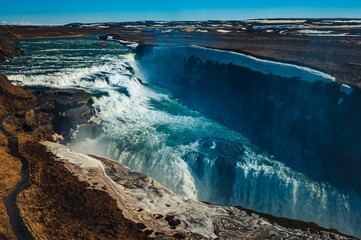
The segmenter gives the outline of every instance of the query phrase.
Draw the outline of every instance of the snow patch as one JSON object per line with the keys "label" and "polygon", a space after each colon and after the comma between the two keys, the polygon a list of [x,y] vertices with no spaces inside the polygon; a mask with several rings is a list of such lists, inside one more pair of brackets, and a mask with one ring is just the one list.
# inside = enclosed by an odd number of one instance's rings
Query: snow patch
{"label": "snow patch", "polygon": [[294,23],[303,23],[307,21],[305,20],[294,20],[282,19],[276,20],[278,19],[250,19],[252,20],[247,20],[247,22],[254,22],[266,24],[277,24]]}
{"label": "snow patch", "polygon": [[[350,86],[346,84],[341,84],[339,88],[339,91],[345,93],[347,95],[351,94],[353,92],[353,88]],[[345,96],[341,97],[340,97],[338,101],[338,105],[341,105],[343,103],[344,99]]]}
{"label": "snow patch", "polygon": [[308,27],[303,25],[287,24],[283,24],[281,25],[264,25],[252,26],[253,29],[267,29],[271,28],[284,29],[295,29],[304,28],[308,28]]}
{"label": "snow patch", "polygon": [[196,29],[195,32],[206,33],[209,31],[205,29]]}
{"label": "snow patch", "polygon": [[[236,58],[232,57],[232,55],[238,55],[258,62],[258,66],[262,65],[266,68],[260,67],[256,67],[256,65],[252,63],[248,63],[247,67],[249,67],[258,71],[268,74],[273,72],[274,74],[282,76],[293,77],[286,72],[293,70],[292,68],[300,70],[299,74],[305,74],[308,76],[300,79],[303,80],[312,82],[318,80],[327,82],[336,81],[335,77],[323,72],[310,68],[288,63],[277,62],[275,61],[262,59],[252,56],[241,53],[216,49],[211,49],[203,47],[197,45],[193,45],[192,47],[205,50],[216,52],[232,54],[229,56],[230,62],[237,64],[237,61],[239,61],[241,65],[245,66],[246,62],[244,60],[240,59],[237,60]],[[227,62],[229,61],[224,61]]]}
{"label": "snow patch", "polygon": [[348,95],[352,93],[353,92],[353,88],[350,86],[345,84],[341,84],[339,88],[339,91],[346,93],[346,95]]}
{"label": "snow patch", "polygon": [[361,22],[360,18],[359,20],[325,20],[322,22],[326,22],[341,23],[361,23]]}
{"label": "snow patch", "polygon": [[139,45],[139,43],[135,42],[128,41],[119,39],[118,39],[114,41],[117,41],[122,44],[132,49],[136,49]]}
{"label": "snow patch", "polygon": [[297,32],[307,34],[326,34],[334,32],[332,31],[328,31],[312,30],[300,30]]}
{"label": "snow patch", "polygon": [[232,31],[221,29],[217,29],[217,32],[224,33],[229,33]]}

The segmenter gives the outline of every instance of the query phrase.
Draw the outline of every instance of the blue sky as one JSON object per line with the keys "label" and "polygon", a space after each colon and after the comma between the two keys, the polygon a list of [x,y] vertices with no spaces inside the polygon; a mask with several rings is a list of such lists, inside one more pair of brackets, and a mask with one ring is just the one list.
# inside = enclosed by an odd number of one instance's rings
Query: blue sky
{"label": "blue sky", "polygon": [[26,22],[48,24],[61,24],[73,22],[127,21],[142,20],[183,20],[232,19],[237,20],[253,18],[290,17],[330,17],[361,18],[361,0],[252,0],[190,0],[176,1],[154,0],[129,0],[125,1],[119,0],[0,0],[0,21],[15,22]]}

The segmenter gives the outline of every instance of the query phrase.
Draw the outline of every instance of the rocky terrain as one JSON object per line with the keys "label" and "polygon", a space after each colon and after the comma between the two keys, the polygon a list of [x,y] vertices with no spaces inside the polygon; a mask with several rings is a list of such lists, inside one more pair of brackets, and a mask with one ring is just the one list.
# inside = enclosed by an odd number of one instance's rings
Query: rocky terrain
{"label": "rocky terrain", "polygon": [[[210,239],[246,239],[279,238],[348,239],[353,237],[340,234],[335,230],[323,229],[315,224],[274,217],[235,207],[219,207],[177,196],[152,179],[142,174],[131,171],[118,163],[102,158],[75,153],[63,145],[53,143],[55,134],[55,127],[66,136],[69,130],[77,124],[86,123],[91,116],[89,94],[75,90],[61,90],[47,89],[32,91],[11,85],[5,76],[1,76],[1,115],[9,114],[2,125],[18,140],[20,153],[30,163],[30,180],[26,188],[19,196],[17,202],[27,227],[35,239]],[[2,145],[1,149],[2,153],[1,171],[7,175],[2,175],[0,180],[4,190],[0,193],[2,198],[6,197],[19,179],[21,166],[19,160],[9,154],[6,138],[1,135]],[[1,206],[2,217],[1,234],[8,239],[15,239],[4,206]],[[61,120],[67,123],[65,129],[56,124],[58,116],[69,118]],[[69,113],[76,111],[81,118],[75,118]],[[53,141],[39,143],[44,140]]]}
{"label": "rocky terrain", "polygon": [[[39,162],[32,162],[23,150],[24,146],[28,147],[35,145],[35,147],[30,148],[30,156],[34,157],[37,142],[41,140],[60,141],[64,140],[59,134],[55,134],[55,130],[66,138],[71,134],[71,129],[76,129],[76,125],[86,124],[92,115],[90,95],[80,90],[69,90],[65,89],[59,90],[49,89],[35,90],[25,89],[12,85],[4,75],[0,75],[0,89],[1,93],[0,97],[1,115],[3,118],[1,136],[1,172],[3,173],[0,178],[1,190],[0,195],[2,204],[0,205],[1,219],[0,232],[9,239],[22,238],[21,228],[13,226],[18,225],[16,218],[16,209],[8,203],[10,194],[13,189],[20,188],[17,184],[21,178],[20,173],[29,170],[20,164],[20,157],[25,156],[30,165],[30,176],[25,176],[31,180],[25,182],[26,190],[19,195],[17,201],[20,206],[20,211],[25,220],[27,226],[32,227],[34,223],[38,224],[30,230],[35,237],[40,224],[34,221],[27,221],[27,216],[32,216],[38,211],[28,212],[31,205],[31,200],[43,207],[45,202],[39,201],[40,198],[32,198],[27,195],[39,191],[37,186],[42,182],[35,177],[37,172],[45,173],[43,164],[41,164],[42,156],[35,160]],[[19,153],[16,148],[14,155],[11,155],[14,151],[9,143],[9,139],[15,139],[19,147]],[[54,178],[46,182],[54,186]],[[79,231],[83,226],[88,224],[82,224],[78,229],[74,226],[75,231]],[[55,168],[49,167],[48,171],[53,172]],[[51,212],[53,208],[46,208],[47,212]],[[6,138],[5,134],[9,134],[11,138]],[[42,232],[39,236],[43,238],[44,234]],[[40,218],[46,218],[44,213]],[[49,234],[47,239],[52,238]],[[75,206],[70,203],[69,206]],[[44,150],[41,154],[45,154]]]}
{"label": "rocky terrain", "polygon": [[[195,201],[175,195],[154,180],[142,174],[131,171],[120,164],[103,158],[75,153],[63,145],[54,142],[66,142],[76,128],[87,123],[92,116],[90,95],[80,90],[29,89],[12,85],[4,75],[0,75],[0,115],[3,119],[2,126],[6,131],[0,131],[0,239],[16,239],[21,235],[11,223],[12,211],[4,203],[21,178],[22,165],[20,159],[10,153],[9,140],[5,133],[8,132],[18,144],[18,153],[28,161],[30,170],[26,187],[17,198],[17,205],[25,225],[35,239],[232,239],[353,239],[334,230],[321,228],[315,224],[274,217],[238,207],[221,207]],[[336,76],[337,81],[359,86],[361,69],[360,54],[360,38],[341,38],[302,36],[291,33],[283,35],[273,29],[274,33],[256,29],[246,23],[181,23],[163,24],[153,22],[140,27],[134,27],[145,23],[100,24],[94,25],[75,24],[62,27],[18,27],[10,26],[0,27],[0,61],[21,53],[20,49],[14,49],[13,45],[18,38],[74,36],[82,36],[86,34],[112,34],[115,38],[139,42],[144,44],[153,43],[163,44],[180,43],[194,44],[243,52],[267,58],[297,63],[317,68]],[[313,21],[301,24],[314,24]],[[259,22],[259,26],[268,25]]]}
{"label": "rocky terrain", "polygon": [[287,223],[276,218],[270,220],[255,213],[241,208],[231,207],[222,207],[199,202],[183,197],[177,196],[154,180],[140,173],[134,172],[118,163],[104,158],[77,153],[62,145],[49,142],[40,143],[46,147],[47,151],[53,154],[53,161],[63,163],[66,169],[72,173],[83,183],[87,183],[87,188],[107,194],[116,201],[116,205],[125,217],[135,223],[139,230],[149,237],[159,239],[169,238],[182,239],[269,239],[293,239],[297,238],[318,239],[347,239],[348,237],[339,234],[335,231],[320,228],[313,224],[288,220]]}
{"label": "rocky terrain", "polygon": [[[8,140],[3,132],[0,132],[0,170],[2,174],[0,176],[0,197],[1,201],[0,206],[0,233],[1,233],[11,239],[15,238],[10,225],[9,218],[7,214],[7,210],[5,206],[5,200],[20,180],[21,165],[20,161],[10,154],[8,147]],[[6,77],[0,74],[0,115],[4,116],[9,113],[14,113],[21,109],[21,106],[33,101],[33,96],[28,92],[23,89],[15,87],[8,82]]]}
{"label": "rocky terrain", "polygon": [[77,23],[54,27],[42,26],[0,26],[0,46],[0,59],[17,54],[20,51],[10,48],[17,38],[51,37],[68,36],[81,36],[89,34],[108,34],[118,39],[145,44],[169,44],[188,45],[195,44],[207,47],[234,51],[248,54],[266,59],[281,61],[309,67],[323,71],[336,77],[336,81],[359,87],[361,83],[361,63],[359,57],[361,53],[361,30],[360,19],[264,19],[262,20],[232,21],[179,22],[166,22],[148,21],[113,23],[101,23],[83,24]]}

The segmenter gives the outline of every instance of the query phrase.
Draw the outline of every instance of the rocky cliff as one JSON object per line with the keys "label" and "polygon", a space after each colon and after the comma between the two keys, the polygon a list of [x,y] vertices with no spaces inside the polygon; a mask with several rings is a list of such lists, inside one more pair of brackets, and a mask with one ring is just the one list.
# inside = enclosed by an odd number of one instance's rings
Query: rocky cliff
{"label": "rocky cliff", "polygon": [[[38,141],[46,139],[52,141],[65,141],[79,125],[86,124],[92,115],[90,95],[80,90],[70,90],[64,89],[60,90],[50,89],[26,89],[12,85],[4,75],[0,75],[0,111],[1,121],[0,142],[1,160],[0,167],[2,173],[0,179],[1,189],[0,196],[2,200],[0,205],[1,219],[0,230],[1,236],[6,236],[9,240],[21,236],[21,229],[14,228],[16,216],[16,205],[12,205],[10,196],[14,189],[19,189],[20,178],[24,181],[24,174],[28,171],[27,167],[20,163],[20,157],[22,157],[22,148]],[[29,189],[36,188],[37,184],[32,171],[41,171],[40,164],[30,163],[31,170],[29,177],[25,175],[25,179],[30,177],[30,181],[23,182]],[[28,202],[20,207],[23,219],[26,219],[29,214],[24,207],[29,205]],[[24,194],[18,197],[18,202],[24,202]],[[31,150],[31,156],[34,152],[35,148]],[[31,222],[27,222],[27,226],[31,226]],[[10,141],[14,142],[16,145],[10,144]],[[33,231],[34,236],[37,231]],[[31,197],[26,199],[30,201]]]}
{"label": "rocky cliff", "polygon": [[[55,144],[54,141],[61,141],[69,139],[72,133],[79,125],[86,124],[92,115],[90,95],[84,92],[76,90],[30,89],[14,86],[4,76],[0,74],[0,116],[4,117],[3,126],[19,144],[19,152],[30,164],[30,178],[25,189],[18,197],[17,203],[21,211],[21,216],[34,238],[41,239],[205,239],[262,239],[266,238],[277,239],[281,238],[352,239],[352,237],[340,234],[335,230],[321,228],[315,224],[274,217],[258,213],[238,207],[221,207],[195,201],[176,195],[145,175],[131,171],[123,166],[107,159],[75,153],[63,145]],[[9,146],[9,140],[5,133],[0,131],[0,183],[1,187],[0,196],[2,203],[19,181],[22,167],[18,158],[12,155]],[[15,239],[14,229],[9,220],[8,209],[0,203],[0,238]],[[0,60],[13,56],[19,52],[11,48],[16,37],[10,33],[1,39]]]}
{"label": "rocky cliff", "polygon": [[[335,231],[321,228],[314,224],[297,221],[276,218],[235,207],[225,207],[206,204],[183,197],[178,196],[154,180],[140,173],[134,172],[118,163],[104,158],[77,153],[62,145],[43,141],[38,149],[46,147],[48,161],[55,165],[60,164],[87,188],[80,191],[92,192],[106,196],[112,200],[106,204],[114,204],[100,211],[110,211],[106,222],[113,225],[113,230],[117,230],[122,221],[113,222],[115,209],[121,212],[122,217],[135,224],[139,234],[144,234],[147,238],[164,239],[278,239],[326,239],[330,238],[337,239],[347,239],[348,237],[339,234]],[[67,200],[79,205],[79,210],[94,213],[88,217],[98,220],[93,228],[98,228],[104,212],[96,213],[105,202],[98,202],[96,206],[87,204],[92,200],[82,194],[74,196]],[[67,184],[69,195],[76,187]],[[61,191],[63,184],[50,191],[55,192]],[[117,231],[113,231],[114,237],[121,238]],[[33,159],[36,155],[28,156]],[[63,207],[68,208],[68,204]]]}
{"label": "rocky cliff", "polygon": [[[30,180],[27,187],[18,197],[18,204],[27,227],[35,238],[40,239],[75,239],[147,239],[151,238],[160,239],[238,239],[283,238],[346,239],[350,238],[335,231],[322,228],[314,224],[264,215],[241,208],[215,206],[180,197],[168,190],[152,179],[142,174],[133,172],[121,165],[107,159],[75,153],[64,146],[49,142],[37,143],[44,140],[52,140],[56,129],[67,136],[69,129],[75,129],[77,125],[84,123],[91,117],[90,100],[89,95],[79,90],[27,89],[11,85],[5,76],[0,76],[1,102],[1,116],[8,115],[3,125],[18,141],[20,153],[26,158],[30,165]],[[19,179],[20,171],[19,160],[9,154],[6,138],[1,133],[1,170],[8,174],[0,179],[1,183],[5,188],[0,197],[6,197]],[[4,206],[0,206],[2,221],[0,227],[1,235],[15,240]],[[58,125],[64,121],[66,126]]]}

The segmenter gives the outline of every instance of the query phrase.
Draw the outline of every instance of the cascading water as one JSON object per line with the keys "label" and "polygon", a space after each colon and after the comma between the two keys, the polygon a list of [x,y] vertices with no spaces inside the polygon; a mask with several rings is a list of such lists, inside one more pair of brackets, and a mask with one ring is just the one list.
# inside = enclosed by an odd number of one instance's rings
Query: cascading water
{"label": "cascading water", "polygon": [[[107,47],[97,46],[93,37],[72,39],[40,39],[19,41],[19,47],[26,51],[24,55],[7,61],[0,65],[0,71],[5,72],[11,80],[21,81],[25,84],[66,88],[81,88],[93,94],[94,105],[102,122],[103,133],[94,139],[74,139],[71,145],[76,150],[110,157],[121,162],[131,168],[146,173],[177,193],[204,201],[221,204],[242,206],[271,214],[315,222],[326,227],[333,227],[350,234],[361,235],[359,221],[361,214],[360,182],[356,168],[358,152],[356,147],[360,140],[357,136],[347,142],[347,135],[353,137],[353,132],[357,133],[358,115],[353,109],[361,101],[359,92],[331,82],[331,77],[316,71],[298,67],[275,64],[233,54],[199,48],[171,48],[139,49],[139,60],[134,60],[134,55],[130,50],[116,42],[109,42]],[[352,159],[352,164],[345,171],[335,172],[344,159]],[[335,118],[352,112],[355,122]],[[322,136],[341,139],[345,142],[322,141]],[[343,124],[354,125],[349,131]],[[330,129],[337,133],[331,135]],[[342,130],[335,130],[336,125]]]}

